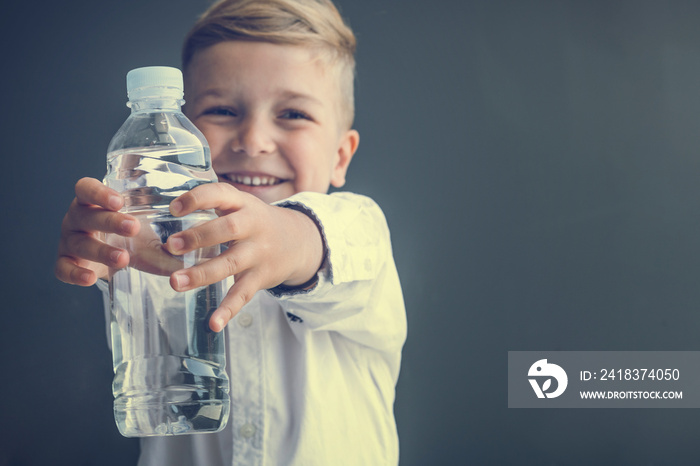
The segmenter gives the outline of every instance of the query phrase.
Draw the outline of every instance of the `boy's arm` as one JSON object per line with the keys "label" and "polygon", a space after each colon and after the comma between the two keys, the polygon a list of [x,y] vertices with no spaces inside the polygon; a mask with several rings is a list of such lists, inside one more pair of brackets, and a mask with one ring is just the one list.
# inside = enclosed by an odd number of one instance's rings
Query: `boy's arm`
{"label": "boy's arm", "polygon": [[306,192],[298,194],[277,204],[303,211],[313,218],[323,235],[325,250],[324,264],[317,277],[317,284],[310,289],[289,289],[281,286],[268,291],[277,296],[290,321],[291,328],[298,332],[321,330],[337,332],[366,346],[391,352],[401,348],[406,336],[406,321],[404,303],[392,252],[389,230],[382,212],[378,205],[367,197],[351,193],[337,193],[330,195]]}
{"label": "boy's arm", "polygon": [[200,209],[216,209],[219,218],[170,236],[165,244],[171,254],[182,254],[199,248],[223,244],[229,246],[219,256],[196,266],[174,272],[170,278],[171,286],[178,291],[189,290],[233,276],[236,280],[210,319],[210,327],[215,331],[219,331],[252,299],[256,292],[283,284],[289,286],[298,286],[310,280],[320,268],[323,260],[323,245],[320,232],[310,217],[299,211],[270,205],[250,194],[240,191],[225,183],[215,183],[199,186],[181,196],[171,203],[171,212],[178,217]]}
{"label": "boy's arm", "polygon": [[[171,209],[174,215],[183,215],[199,209],[216,209],[220,217],[204,224],[173,235],[168,239],[166,246],[171,253],[178,254],[217,244],[227,244],[228,248],[219,256],[199,265],[178,271],[171,276],[171,284],[177,291],[185,291],[234,276],[235,282],[210,320],[210,328],[219,332],[258,291],[275,288],[282,285],[295,287],[280,298],[289,313],[305,319],[307,329],[332,327],[349,337],[376,347],[384,345],[394,348],[405,339],[405,311],[399,283],[392,255],[388,230],[383,214],[376,204],[368,198],[347,193],[330,195],[315,193],[299,193],[280,205],[298,207],[293,209],[268,204],[225,183],[198,186],[172,202]],[[324,263],[324,267],[315,286],[310,282],[310,290],[303,290]]]}

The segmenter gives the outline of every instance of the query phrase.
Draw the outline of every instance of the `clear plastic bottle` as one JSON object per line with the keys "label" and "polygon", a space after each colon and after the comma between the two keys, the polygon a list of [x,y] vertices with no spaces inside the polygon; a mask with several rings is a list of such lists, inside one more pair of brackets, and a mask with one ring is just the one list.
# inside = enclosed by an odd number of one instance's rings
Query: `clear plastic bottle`
{"label": "clear plastic bottle", "polygon": [[125,200],[123,211],[136,217],[141,222],[139,235],[129,238],[107,234],[107,242],[130,252],[131,260],[128,268],[110,271],[111,337],[115,377],[113,384],[115,420],[122,435],[130,437],[157,436],[219,431],[225,427],[229,413],[229,382],[225,370],[225,335],[210,330],[208,321],[224,294],[223,284],[219,283],[184,292],[175,292],[169,284],[169,275],[176,270],[196,264],[220,254],[220,246],[203,249],[180,256],[170,255],[162,246],[170,235],[217,217],[213,211],[199,211],[177,219],[169,213],[169,203],[179,195],[201,184],[215,182],[208,145],[204,137],[181,111],[183,92],[182,74],[179,69],[167,67],[149,67],[132,70],[127,75],[127,85],[131,114],[113,138],[108,149],[105,184],[122,193]]}

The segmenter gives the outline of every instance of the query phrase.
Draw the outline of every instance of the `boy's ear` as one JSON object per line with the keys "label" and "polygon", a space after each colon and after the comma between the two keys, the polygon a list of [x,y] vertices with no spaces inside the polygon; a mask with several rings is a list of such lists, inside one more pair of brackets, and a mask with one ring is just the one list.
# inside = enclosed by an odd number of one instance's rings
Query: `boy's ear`
{"label": "boy's ear", "polygon": [[356,130],[352,129],[345,133],[340,142],[331,177],[331,185],[337,188],[342,187],[345,183],[345,178],[348,167],[359,144],[359,134]]}

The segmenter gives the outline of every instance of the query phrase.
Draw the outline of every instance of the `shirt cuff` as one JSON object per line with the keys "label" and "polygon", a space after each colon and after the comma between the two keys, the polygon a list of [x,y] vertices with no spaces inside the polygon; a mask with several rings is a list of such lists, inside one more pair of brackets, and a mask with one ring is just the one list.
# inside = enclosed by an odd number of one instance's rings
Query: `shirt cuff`
{"label": "shirt cuff", "polygon": [[271,294],[276,297],[289,296],[308,293],[315,289],[319,282],[319,274],[328,270],[327,264],[328,260],[328,248],[322,224],[318,218],[312,210],[300,202],[292,199],[286,199],[274,204],[276,206],[295,210],[308,216],[314,223],[319,231],[323,245],[323,258],[321,266],[311,279],[301,285],[289,286],[282,284],[267,290]]}

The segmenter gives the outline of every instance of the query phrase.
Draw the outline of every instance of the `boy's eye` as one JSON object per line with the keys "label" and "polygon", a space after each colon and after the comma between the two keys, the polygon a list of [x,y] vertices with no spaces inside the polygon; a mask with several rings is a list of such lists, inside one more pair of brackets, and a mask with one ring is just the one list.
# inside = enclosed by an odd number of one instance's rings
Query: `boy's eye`
{"label": "boy's eye", "polygon": [[307,114],[301,111],[292,109],[288,109],[283,111],[279,116],[284,119],[295,120],[312,120],[312,118]]}
{"label": "boy's eye", "polygon": [[236,112],[232,109],[225,107],[215,107],[208,109],[203,112],[204,115],[208,115],[229,116],[237,116]]}

